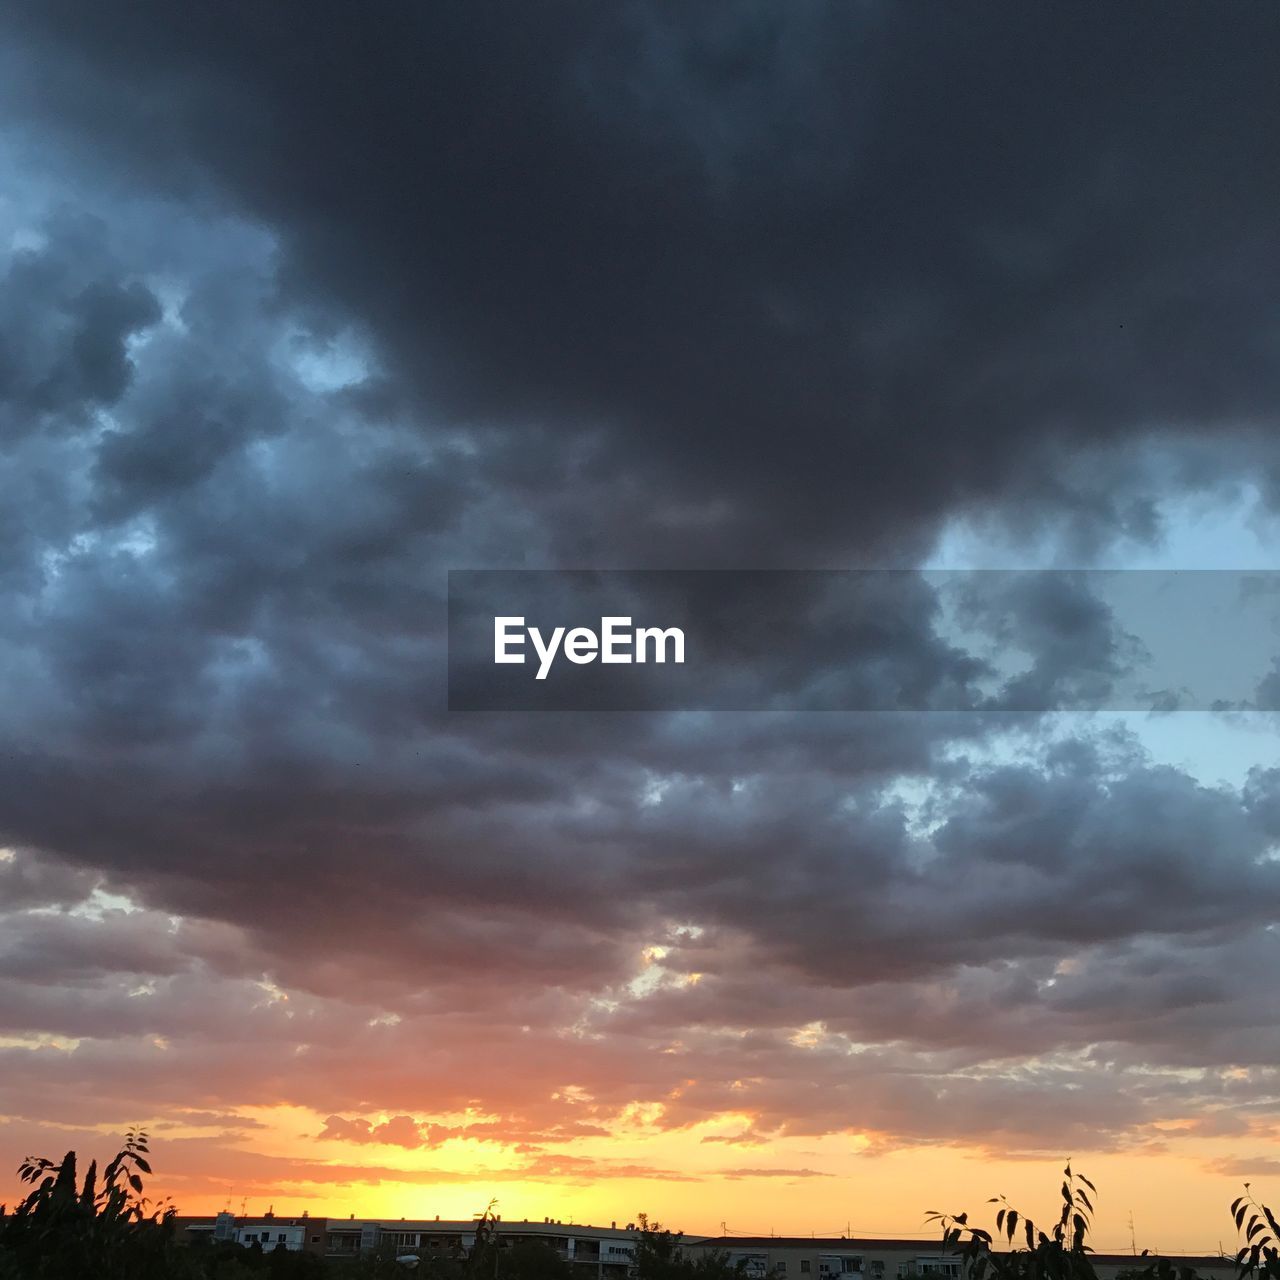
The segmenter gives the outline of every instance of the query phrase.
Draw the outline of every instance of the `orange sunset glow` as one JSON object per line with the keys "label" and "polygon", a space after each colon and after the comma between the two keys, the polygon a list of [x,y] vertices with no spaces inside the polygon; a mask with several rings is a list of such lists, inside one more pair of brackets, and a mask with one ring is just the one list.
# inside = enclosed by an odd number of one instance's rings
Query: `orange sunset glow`
{"label": "orange sunset glow", "polygon": [[[217,973],[217,961],[252,945],[221,927],[177,919],[98,894],[93,908],[39,914],[37,928],[67,956],[127,945],[156,970],[182,967],[168,978],[97,985],[99,1016],[117,1026],[129,1017],[165,1021],[169,1032],[10,1039],[5,1050],[35,1108],[57,1110],[56,1123],[12,1117],[0,1132],[10,1153],[111,1150],[120,1133],[94,1118],[101,1107],[161,1106],[133,1118],[151,1131],[157,1176],[151,1189],[193,1214],[235,1210],[466,1220],[495,1198],[505,1218],[606,1223],[648,1215],[698,1234],[749,1233],[924,1236],[929,1208],[976,1209],[997,1193],[1037,1214],[1051,1208],[1061,1141],[1099,1187],[1098,1240],[1119,1253],[1132,1244],[1197,1253],[1216,1251],[1225,1206],[1242,1180],[1268,1170],[1268,1157],[1239,1160],[1242,1135],[1255,1153],[1276,1150],[1274,1128],[1231,1105],[1250,1073],[1144,1069],[1139,1117],[1117,1074],[1065,1053],[988,1064],[952,1051],[908,1052],[890,1043],[860,1045],[822,1021],[734,1028],[698,1020],[697,1006],[709,998],[747,1000],[750,976],[682,971],[682,947],[703,957],[709,942],[687,928],[634,954],[632,980],[599,991],[549,998],[532,984],[479,1001],[463,976],[453,999],[398,1000],[403,1013],[341,995]],[[679,1038],[654,1033],[678,1011],[684,1030]],[[76,1100],[67,1087],[85,1072],[94,1092]],[[931,1016],[942,1017],[944,994],[930,985]]]}
{"label": "orange sunset glow", "polygon": [[[762,1148],[708,1144],[724,1125],[714,1124],[667,1136],[642,1126],[608,1138],[581,1140],[532,1159],[515,1144],[452,1138],[426,1153],[375,1140],[354,1150],[342,1141],[316,1139],[314,1114],[281,1106],[248,1113],[247,1120],[267,1126],[242,1143],[209,1137],[175,1119],[153,1146],[158,1164],[157,1192],[172,1195],[188,1213],[213,1213],[246,1200],[248,1209],[333,1216],[470,1219],[493,1197],[504,1217],[537,1221],[548,1215],[566,1222],[603,1223],[633,1219],[639,1211],[694,1233],[719,1234],[721,1222],[741,1233],[840,1234],[929,1237],[924,1211],[939,1204],[978,1211],[989,1193],[1002,1192],[1030,1213],[1050,1216],[1058,1164],[1052,1159],[1014,1161],[981,1149],[941,1148],[868,1156],[869,1137],[861,1135],[789,1140]],[[1129,1155],[1097,1154],[1080,1162],[1103,1192],[1098,1219],[1099,1244],[1128,1253],[1130,1211],[1147,1248],[1214,1253],[1224,1230],[1224,1196],[1238,1193],[1222,1143],[1203,1140]],[[83,1149],[106,1149],[115,1136],[86,1133],[73,1135]],[[1179,1222],[1164,1229],[1143,1226],[1163,1223],[1171,1208]]]}

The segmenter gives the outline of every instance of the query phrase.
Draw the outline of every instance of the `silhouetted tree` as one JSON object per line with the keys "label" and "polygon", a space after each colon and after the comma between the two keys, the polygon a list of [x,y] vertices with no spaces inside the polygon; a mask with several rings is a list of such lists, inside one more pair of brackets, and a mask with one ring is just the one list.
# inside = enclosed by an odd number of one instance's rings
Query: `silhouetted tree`
{"label": "silhouetted tree", "polygon": [[1244,1235],[1244,1243],[1236,1255],[1238,1274],[1242,1277],[1251,1277],[1255,1280],[1280,1280],[1280,1225],[1274,1212],[1252,1195],[1249,1183],[1245,1183],[1245,1195],[1235,1199],[1230,1208],[1237,1230]]}
{"label": "silhouetted tree", "polygon": [[523,1241],[501,1250],[498,1256],[498,1274],[501,1280],[571,1280],[572,1272],[568,1263],[547,1243],[539,1241]]}
{"label": "silhouetted tree", "polygon": [[926,1218],[941,1225],[945,1249],[953,1250],[964,1260],[966,1275],[979,1280],[1097,1280],[1087,1241],[1094,1208],[1091,1197],[1097,1193],[1092,1181],[1073,1171],[1069,1163],[1063,1171],[1060,1217],[1048,1233],[1039,1229],[1031,1219],[1020,1213],[1001,1195],[987,1201],[1001,1206],[996,1215],[996,1233],[1003,1237],[1008,1249],[994,1250],[992,1233],[969,1224],[967,1212],[952,1215],[929,1210]]}
{"label": "silhouetted tree", "polygon": [[743,1267],[730,1265],[728,1252],[702,1249],[693,1259],[686,1255],[681,1245],[682,1233],[669,1231],[657,1222],[650,1222],[645,1213],[638,1215],[638,1229],[634,1263],[637,1280],[737,1280],[743,1274]]}
{"label": "silhouetted tree", "polygon": [[17,1275],[44,1280],[167,1280],[184,1273],[185,1260],[177,1257],[172,1225],[172,1206],[151,1207],[143,1195],[143,1175],[151,1173],[146,1133],[131,1129],[121,1150],[99,1174],[96,1162],[91,1162],[81,1183],[77,1182],[77,1154],[70,1150],[61,1161],[29,1157],[19,1166],[19,1180],[33,1188],[0,1228],[0,1251],[7,1256]]}

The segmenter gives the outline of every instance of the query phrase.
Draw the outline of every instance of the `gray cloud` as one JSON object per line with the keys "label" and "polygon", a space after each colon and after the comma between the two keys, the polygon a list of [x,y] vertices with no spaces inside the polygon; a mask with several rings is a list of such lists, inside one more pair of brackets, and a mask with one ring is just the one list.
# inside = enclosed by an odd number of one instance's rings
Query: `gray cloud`
{"label": "gray cloud", "polygon": [[[291,297],[354,312],[374,326],[394,374],[440,417],[541,430],[511,445],[510,463],[521,476],[572,476],[588,502],[556,539],[572,555],[639,549],[684,561],[691,537],[711,553],[759,561],[769,543],[803,560],[831,546],[888,548],[949,510],[1011,492],[1044,508],[1108,500],[1064,492],[1045,462],[1064,446],[1187,431],[1251,432],[1266,425],[1275,396],[1262,319],[1270,302],[1254,265],[1275,245],[1265,121],[1275,113],[1267,14],[1227,25],[1188,7],[1172,20],[1137,13],[1037,20],[1011,9],[978,24],[943,15],[810,8],[727,17],[571,7],[552,17],[509,6],[483,29],[437,10],[350,16],[284,9],[247,39],[238,6],[111,17],[108,41],[94,6],[15,8],[11,21],[27,43],[9,95],[23,115],[87,141],[120,172],[166,187],[193,169],[247,212],[281,230]],[[590,490],[619,491],[618,516],[638,514],[625,497],[629,478],[657,481],[670,500],[629,536]],[[341,96],[302,69],[338,51],[352,79]]]}

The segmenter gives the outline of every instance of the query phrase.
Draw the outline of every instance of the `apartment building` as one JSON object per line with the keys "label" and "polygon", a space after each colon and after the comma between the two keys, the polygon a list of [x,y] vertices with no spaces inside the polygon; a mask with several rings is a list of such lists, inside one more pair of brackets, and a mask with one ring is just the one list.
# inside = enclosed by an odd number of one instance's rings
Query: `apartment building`
{"label": "apartment building", "polygon": [[[191,1244],[205,1240],[233,1242],[247,1248],[257,1244],[266,1252],[281,1246],[288,1250],[313,1252],[328,1257],[352,1257],[371,1254],[395,1257],[464,1256],[475,1244],[477,1220],[355,1218],[339,1219],[302,1215],[286,1218],[270,1212],[260,1216],[235,1216],[229,1212],[209,1217],[180,1217],[176,1223],[180,1238]],[[543,1242],[573,1267],[580,1280],[625,1280],[632,1263],[635,1246],[634,1225],[601,1227],[565,1223],[550,1219],[539,1221],[506,1221],[498,1217],[495,1225],[500,1246],[507,1247],[526,1242]]]}
{"label": "apartment building", "polygon": [[747,1280],[898,1280],[910,1276],[934,1276],[942,1280],[958,1280],[961,1270],[959,1257],[942,1252],[939,1240],[877,1240],[836,1237],[706,1237],[685,1243],[687,1253],[714,1251],[728,1253],[730,1264],[741,1267]]}
{"label": "apartment building", "polygon": [[[686,1254],[723,1251],[748,1280],[963,1280],[963,1265],[958,1253],[944,1251],[938,1239],[758,1236],[686,1237],[681,1242]],[[465,1256],[475,1243],[477,1220],[346,1218],[265,1215],[237,1216],[230,1214],[176,1220],[180,1238],[192,1243],[203,1239],[232,1242],[247,1248],[302,1250],[336,1258],[374,1254],[390,1257]],[[527,1242],[545,1243],[573,1267],[580,1280],[627,1280],[633,1262],[636,1239],[634,1224],[600,1227],[555,1221],[508,1221],[496,1219],[498,1243],[505,1247]],[[1175,1265],[1191,1267],[1206,1280],[1236,1280],[1232,1258],[1213,1256],[1170,1256]],[[1129,1254],[1094,1254],[1092,1260],[1100,1280],[1115,1280],[1123,1272],[1142,1269],[1149,1260]]]}
{"label": "apartment building", "polygon": [[[937,1280],[960,1280],[964,1268],[959,1254],[943,1250],[939,1239],[904,1239],[784,1237],[756,1237],[704,1237],[684,1242],[685,1252],[716,1251],[727,1253],[731,1264],[741,1266],[747,1280],[907,1280],[911,1277],[933,1277]],[[1170,1257],[1175,1264],[1188,1266],[1210,1280],[1235,1280],[1234,1260],[1216,1256]],[[1092,1260],[1100,1280],[1114,1280],[1122,1272],[1145,1267],[1150,1260],[1127,1254],[1094,1254]]]}

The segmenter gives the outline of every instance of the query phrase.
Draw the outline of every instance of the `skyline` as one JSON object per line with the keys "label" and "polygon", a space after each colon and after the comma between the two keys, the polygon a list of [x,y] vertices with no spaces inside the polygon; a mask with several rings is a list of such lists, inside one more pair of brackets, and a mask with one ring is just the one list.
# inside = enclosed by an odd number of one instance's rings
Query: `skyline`
{"label": "skyline", "polygon": [[[24,1155],[104,1154],[131,1123],[151,1132],[158,1191],[192,1214],[247,1200],[300,1211],[469,1218],[494,1196],[504,1216],[630,1222],[642,1211],[674,1228],[924,1236],[927,1210],[980,1210],[993,1195],[1050,1218],[1063,1158],[1099,1185],[1096,1241],[1195,1253],[1235,1240],[1226,1207],[1246,1180],[1280,1200],[1280,629],[1270,603],[1280,556],[1277,311],[1280,10],[1173,5],[591,4],[84,3],[0,4],[0,924],[0,1201],[14,1202]],[[708,700],[647,710],[450,710],[446,604],[450,570],[839,570],[898,569],[908,605],[872,637],[817,607],[797,649],[781,652],[725,598],[708,597],[726,672],[717,688],[690,648],[690,688]],[[1239,587],[1184,604],[1091,573],[1235,570]],[[1142,620],[1159,622],[1142,640],[1191,692],[1174,712],[1132,696]],[[937,584],[995,568],[1052,571],[986,605]],[[969,697],[995,670],[1030,695],[1003,705]],[[849,680],[867,705],[914,710],[834,711]],[[635,620],[662,621],[660,581]]]}

